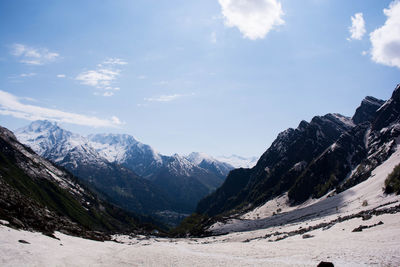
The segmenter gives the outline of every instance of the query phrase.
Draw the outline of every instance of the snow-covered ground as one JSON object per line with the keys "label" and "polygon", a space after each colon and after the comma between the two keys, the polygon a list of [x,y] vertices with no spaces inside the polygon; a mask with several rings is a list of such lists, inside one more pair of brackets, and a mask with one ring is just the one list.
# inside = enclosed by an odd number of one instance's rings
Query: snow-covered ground
{"label": "snow-covered ground", "polygon": [[[263,238],[269,232],[289,230],[282,227],[248,232],[234,233],[228,235],[198,239],[169,239],[120,236],[116,238],[124,243],[92,241],[57,233],[58,240],[36,233],[14,230],[4,226],[0,226],[0,266],[315,266],[321,261],[331,261],[337,266],[363,266],[367,265],[388,266],[400,266],[400,214],[391,214],[375,217],[365,222],[359,218],[340,223],[325,231],[321,229],[309,232],[312,238],[303,239],[301,235],[293,236],[280,241],[270,242],[276,238]],[[385,223],[356,233],[351,231],[360,225],[372,225],[380,221]],[[26,240],[29,244],[19,242],[19,240]],[[246,240],[258,238],[250,241]]]}

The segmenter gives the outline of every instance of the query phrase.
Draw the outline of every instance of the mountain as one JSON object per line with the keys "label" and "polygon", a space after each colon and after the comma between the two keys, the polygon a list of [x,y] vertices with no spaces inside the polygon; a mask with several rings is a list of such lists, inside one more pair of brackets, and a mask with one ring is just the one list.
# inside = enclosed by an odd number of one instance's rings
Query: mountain
{"label": "mountain", "polygon": [[288,193],[289,200],[292,205],[301,203],[311,198],[319,198],[328,193],[332,195],[345,190],[365,180],[371,175],[371,171],[385,160],[393,153],[400,130],[400,90],[398,85],[387,102],[371,97],[366,97],[356,111],[353,117],[349,118],[338,114],[328,114],[324,116],[316,116],[310,122],[302,121],[296,129],[289,129],[279,134],[268,150],[264,153],[252,169],[236,169],[230,172],[223,185],[212,194],[200,201],[197,208],[197,212],[213,216],[220,214],[233,213],[245,210],[249,210],[283,194]]}
{"label": "mountain", "polygon": [[171,204],[171,200],[166,197],[162,190],[149,181],[142,178],[129,169],[123,167],[115,163],[110,162],[93,148],[89,140],[79,135],[70,132],[59,127],[56,123],[52,123],[48,121],[35,121],[26,127],[19,129],[15,132],[18,139],[23,143],[29,146],[40,155],[60,166],[64,167],[87,184],[97,191],[106,195],[105,197],[114,203],[128,210],[136,213],[149,214],[161,210],[167,210],[172,208]]}
{"label": "mountain", "polygon": [[55,231],[59,231],[69,234],[100,240],[107,239],[106,235],[94,231],[110,232],[139,230],[140,225],[136,218],[122,210],[99,199],[67,171],[59,168],[38,155],[29,148],[19,143],[13,133],[0,126],[0,219],[7,220],[13,226],[17,228],[32,229],[50,235]]}
{"label": "mountain", "polygon": [[139,142],[132,136],[124,134],[97,134],[93,135],[89,135],[88,138],[90,144],[99,154],[110,162],[114,162],[124,166],[130,169],[142,177],[147,178],[163,166],[163,156],[161,155],[150,146]]}
{"label": "mountain", "polygon": [[[88,138],[92,147],[96,149],[96,151],[110,162],[114,162],[122,165],[130,169],[139,175],[152,181],[155,173],[166,167],[172,158],[176,157],[177,154],[173,156],[168,156],[162,155],[150,146],[137,141],[134,137],[124,134],[96,134],[94,135],[89,135]],[[188,170],[197,167],[202,168],[223,179],[227,176],[227,175],[234,167],[229,164],[213,158],[204,153],[194,152],[183,158],[191,163],[182,164],[187,166]]]}
{"label": "mountain", "polygon": [[217,176],[224,180],[228,174],[235,167],[228,163],[221,161],[210,156],[204,153],[197,152],[193,152],[184,158],[186,158],[186,159],[195,165],[211,172]]}
{"label": "mountain", "polygon": [[173,211],[188,213],[194,211],[198,201],[221,185],[229,172],[233,167],[226,163],[221,162],[203,153],[192,153],[185,157],[180,156],[177,154],[170,156],[162,155],[148,145],[139,142],[133,137],[128,135],[108,134],[97,134],[88,136],[90,144],[98,153],[106,158],[111,162],[117,163],[131,170],[157,185],[169,198],[174,200]]}

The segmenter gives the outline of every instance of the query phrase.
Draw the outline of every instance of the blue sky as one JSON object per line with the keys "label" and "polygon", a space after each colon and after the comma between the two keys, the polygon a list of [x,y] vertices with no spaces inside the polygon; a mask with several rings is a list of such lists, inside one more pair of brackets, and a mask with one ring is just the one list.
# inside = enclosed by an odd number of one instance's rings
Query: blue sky
{"label": "blue sky", "polygon": [[365,96],[370,95],[384,99],[389,98],[400,77],[400,1],[352,0],[204,0],[200,1],[174,0],[109,0],[55,1],[1,0],[0,6],[0,124],[12,130],[26,125],[36,118],[57,120],[64,128],[83,134],[106,132],[130,134],[165,154],[201,151],[216,156],[234,154],[246,156],[260,156],[280,132],[289,127],[296,127],[301,120],[310,120],[313,116],[334,112],[350,116]]}

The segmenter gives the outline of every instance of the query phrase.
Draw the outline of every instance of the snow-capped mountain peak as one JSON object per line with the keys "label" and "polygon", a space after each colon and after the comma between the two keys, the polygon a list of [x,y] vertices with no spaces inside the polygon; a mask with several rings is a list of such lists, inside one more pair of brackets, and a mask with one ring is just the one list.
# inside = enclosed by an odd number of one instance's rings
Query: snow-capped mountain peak
{"label": "snow-capped mountain peak", "polygon": [[137,141],[133,136],[125,134],[97,134],[93,135],[89,135],[90,145],[95,148],[97,152],[109,161],[128,166],[140,175],[145,176],[149,174],[150,170],[161,166],[163,163],[162,155],[150,146]]}
{"label": "snow-capped mountain peak", "polygon": [[217,160],[227,163],[236,168],[251,168],[257,163],[258,159],[258,157],[243,157],[238,155],[232,154],[234,155],[226,156],[219,156],[218,155]]}
{"label": "snow-capped mountain peak", "polygon": [[87,162],[94,162],[98,163],[105,160],[89,145],[89,141],[85,138],[79,135],[66,130],[59,127],[57,123],[46,121],[34,121],[29,125],[15,131],[16,136],[20,142],[30,146],[32,149],[40,155],[53,161],[53,162],[60,163],[66,161],[75,166],[77,164],[76,159],[78,158]]}
{"label": "snow-capped mountain peak", "polygon": [[210,156],[205,153],[201,152],[193,152],[188,155],[184,157],[191,162],[196,165],[198,165],[204,160],[210,163],[214,162],[218,161],[217,160]]}
{"label": "snow-capped mountain peak", "polygon": [[123,134],[96,134],[94,135],[90,135],[87,137],[90,142],[91,146],[96,149],[96,151],[110,162],[119,162],[123,161],[126,156],[127,150],[130,146],[137,144],[139,142],[135,138],[129,135]]}

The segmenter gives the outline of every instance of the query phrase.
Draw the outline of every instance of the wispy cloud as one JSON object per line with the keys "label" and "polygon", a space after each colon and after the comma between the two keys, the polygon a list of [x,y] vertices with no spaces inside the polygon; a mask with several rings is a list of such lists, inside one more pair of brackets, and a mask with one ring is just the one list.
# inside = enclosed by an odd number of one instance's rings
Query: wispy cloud
{"label": "wispy cloud", "polygon": [[64,74],[59,74],[55,77],[60,78],[66,78],[66,75]]}
{"label": "wispy cloud", "polygon": [[[98,89],[107,90],[114,90],[116,91],[120,89],[119,87],[113,87],[113,84],[120,75],[121,71],[122,70],[117,67],[121,65],[125,65],[128,63],[118,58],[109,58],[100,64],[98,64],[96,70],[91,70],[85,71],[77,75],[76,80],[80,81],[80,83],[86,85],[94,87]],[[109,96],[114,95],[109,93],[104,93],[103,96]]]}
{"label": "wispy cloud", "polygon": [[47,48],[35,48],[22,44],[13,44],[11,54],[18,58],[20,62],[25,64],[32,65],[42,65],[53,62],[54,61],[58,58],[59,58],[59,54],[54,52],[50,52]]}
{"label": "wispy cloud", "polygon": [[276,0],[218,0],[218,1],[222,8],[222,14],[225,20],[225,24],[229,27],[237,27],[244,37],[253,40],[264,38],[274,27],[284,24],[284,20],[282,19],[283,13],[280,1]]}
{"label": "wispy cloud", "polygon": [[183,96],[184,95],[178,94],[174,94],[170,95],[162,95],[154,97],[148,98],[144,98],[145,101],[152,102],[169,102],[177,99]]}
{"label": "wispy cloud", "polygon": [[108,65],[124,65],[128,64],[127,62],[119,58],[107,58],[103,63],[103,64]]}
{"label": "wispy cloud", "polygon": [[140,75],[136,77],[138,78],[136,79],[142,80],[147,79],[147,76],[145,75]]}
{"label": "wispy cloud", "polygon": [[378,63],[399,68],[400,68],[400,1],[396,0],[390,4],[389,9],[384,9],[383,11],[387,18],[386,22],[383,26],[377,29],[370,34],[370,39],[372,46],[371,52],[372,60]]}
{"label": "wispy cloud", "polygon": [[32,121],[37,120],[49,120],[87,126],[96,127],[117,127],[123,124],[118,118],[114,116],[109,119],[103,119],[92,116],[88,116],[76,113],[67,112],[55,109],[41,107],[36,105],[25,104],[21,102],[21,99],[25,99],[13,95],[7,92],[0,90],[0,115],[7,115],[15,117]]}
{"label": "wispy cloud", "polygon": [[23,78],[28,77],[32,77],[38,75],[35,73],[23,73],[19,75],[19,76]]}
{"label": "wispy cloud", "polygon": [[351,17],[352,24],[349,28],[349,31],[351,35],[348,39],[349,40],[353,39],[354,40],[361,40],[365,34],[366,32],[365,26],[365,22],[363,17],[363,13],[356,13],[355,15]]}

